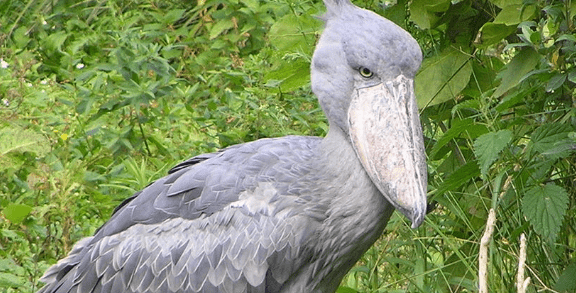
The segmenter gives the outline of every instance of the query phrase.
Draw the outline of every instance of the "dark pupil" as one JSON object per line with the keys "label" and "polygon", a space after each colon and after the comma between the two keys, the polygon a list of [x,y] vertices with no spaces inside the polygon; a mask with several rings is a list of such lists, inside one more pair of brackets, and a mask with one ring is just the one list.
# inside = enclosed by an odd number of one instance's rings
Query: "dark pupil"
{"label": "dark pupil", "polygon": [[365,76],[369,76],[371,75],[371,71],[370,70],[366,68],[362,68],[361,71],[362,75]]}

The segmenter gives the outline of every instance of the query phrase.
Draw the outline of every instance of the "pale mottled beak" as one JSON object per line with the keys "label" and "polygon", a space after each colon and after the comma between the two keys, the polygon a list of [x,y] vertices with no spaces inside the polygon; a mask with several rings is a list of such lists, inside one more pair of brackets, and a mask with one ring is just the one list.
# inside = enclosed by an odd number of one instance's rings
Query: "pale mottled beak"
{"label": "pale mottled beak", "polygon": [[398,210],[412,221],[412,227],[416,228],[423,222],[426,212],[427,173],[422,131],[413,88],[413,80],[400,74],[396,79],[370,87],[362,88],[355,91],[349,109],[349,132],[356,152],[365,169],[374,183],[390,203]]}

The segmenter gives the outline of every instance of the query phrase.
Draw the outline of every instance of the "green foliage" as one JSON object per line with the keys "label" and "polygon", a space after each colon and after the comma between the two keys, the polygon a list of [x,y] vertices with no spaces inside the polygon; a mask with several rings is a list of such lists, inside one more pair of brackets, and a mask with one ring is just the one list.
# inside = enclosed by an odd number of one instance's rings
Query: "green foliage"
{"label": "green foliage", "polygon": [[525,215],[534,227],[535,232],[551,242],[555,241],[567,209],[568,205],[568,195],[562,187],[552,184],[548,184],[543,186],[535,186],[527,190],[522,202],[522,207]]}
{"label": "green foliage", "polygon": [[512,132],[509,130],[501,130],[496,132],[490,132],[482,135],[475,140],[474,145],[474,149],[481,168],[481,174],[486,176],[489,168],[494,161],[498,158],[500,153],[504,148],[508,146],[510,141],[512,138]]}
{"label": "green foliage", "polygon": [[469,61],[470,57],[466,54],[453,48],[447,48],[446,50],[435,56],[424,60],[421,68],[416,77],[415,93],[418,100],[419,107],[424,107],[431,106],[445,102],[451,99],[465,88],[469,82],[472,69],[472,65]]}
{"label": "green foliage", "polygon": [[573,277],[576,275],[576,263],[572,263],[566,268],[558,280],[555,286],[554,285],[554,290],[555,290],[562,293],[569,292],[574,292],[576,289],[576,278]]}
{"label": "green foliage", "polygon": [[[311,54],[323,24],[313,17],[323,10],[321,1],[196,1],[188,3],[173,1],[47,1],[15,0],[0,2],[0,245],[0,292],[34,292],[42,273],[70,250],[73,243],[95,232],[119,202],[163,174],[179,160],[237,143],[290,134],[324,135],[328,127],[308,84]],[[409,31],[420,43],[425,59],[416,79],[416,91],[427,143],[430,201],[437,206],[421,229],[412,230],[402,217],[394,214],[385,234],[345,278],[338,292],[476,292],[478,279],[477,254],[489,207],[497,210],[497,226],[490,249],[489,284],[490,292],[509,292],[516,282],[519,234],[526,234],[528,241],[528,273],[532,278],[530,292],[573,292],[574,258],[576,254],[576,164],[576,1],[557,0],[415,1],[399,0],[381,7],[378,1],[353,1],[358,5],[380,13]]]}

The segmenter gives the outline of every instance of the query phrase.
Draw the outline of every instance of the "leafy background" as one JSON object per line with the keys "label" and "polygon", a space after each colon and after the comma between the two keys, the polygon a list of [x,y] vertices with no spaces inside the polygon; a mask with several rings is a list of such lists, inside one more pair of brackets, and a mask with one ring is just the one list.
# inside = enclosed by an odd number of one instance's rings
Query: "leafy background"
{"label": "leafy background", "polygon": [[[324,135],[328,126],[309,87],[309,61],[323,24],[315,18],[324,8],[320,1],[265,0],[175,1],[113,0],[74,1],[68,0],[5,0],[0,5],[0,292],[33,292],[42,285],[37,281],[45,269],[67,254],[74,242],[94,232],[108,217],[117,203],[162,175],[180,160],[233,144],[289,134]],[[478,251],[489,208],[495,208],[498,221],[489,249],[488,286],[492,292],[514,292],[521,232],[528,240],[527,273],[531,278],[528,292],[576,292],[576,63],[576,1],[546,0],[409,0],[388,1],[358,0],[354,3],[383,15],[409,31],[420,42],[425,58],[415,84],[426,140],[429,169],[429,199],[435,206],[423,226],[413,231],[401,216],[394,215],[385,233],[344,279],[338,292],[476,292],[478,280]]]}

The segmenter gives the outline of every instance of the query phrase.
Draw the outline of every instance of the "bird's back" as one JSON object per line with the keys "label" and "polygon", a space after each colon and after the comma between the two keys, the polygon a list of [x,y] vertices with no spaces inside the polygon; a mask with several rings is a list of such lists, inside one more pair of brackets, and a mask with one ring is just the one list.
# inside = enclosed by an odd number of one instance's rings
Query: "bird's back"
{"label": "bird's back", "polygon": [[110,219],[93,236],[79,241],[68,256],[46,272],[42,280],[48,284],[40,292],[279,292],[283,285],[296,276],[303,264],[310,260],[305,247],[314,239],[313,235],[325,216],[321,206],[311,201],[310,188],[302,178],[308,176],[311,166],[307,163],[322,139],[313,137],[290,136],[276,139],[264,139],[231,147],[216,153],[201,155],[188,160],[173,168],[169,175],[156,181],[121,204]]}

